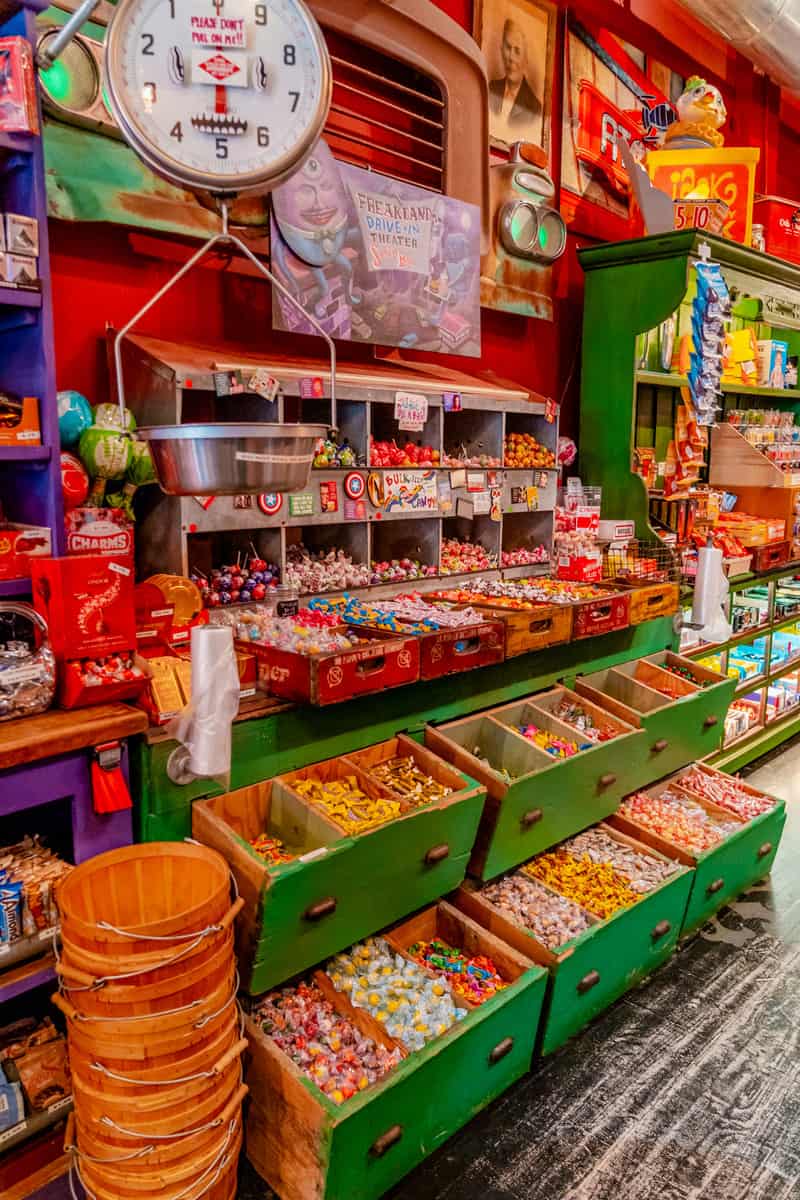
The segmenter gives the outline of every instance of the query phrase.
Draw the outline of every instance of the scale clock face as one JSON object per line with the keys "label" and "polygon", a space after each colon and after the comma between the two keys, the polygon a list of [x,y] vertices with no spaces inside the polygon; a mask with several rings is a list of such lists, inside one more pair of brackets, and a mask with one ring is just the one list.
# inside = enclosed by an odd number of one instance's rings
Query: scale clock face
{"label": "scale clock face", "polygon": [[106,42],[106,78],[111,108],[128,142],[152,170],[180,186],[227,195],[271,189],[300,166],[322,133],[330,105],[332,81],[329,56],[319,25],[300,0],[119,0]]}

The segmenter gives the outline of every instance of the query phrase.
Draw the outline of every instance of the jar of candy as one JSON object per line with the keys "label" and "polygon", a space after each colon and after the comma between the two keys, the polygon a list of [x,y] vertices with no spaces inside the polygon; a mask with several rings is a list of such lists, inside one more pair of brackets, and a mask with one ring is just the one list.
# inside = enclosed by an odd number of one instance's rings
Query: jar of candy
{"label": "jar of candy", "polygon": [[296,588],[288,584],[279,584],[273,588],[268,589],[264,603],[267,608],[278,618],[296,616],[299,610],[299,596]]}
{"label": "jar of candy", "polygon": [[0,721],[38,714],[48,709],[52,703],[56,687],[56,665],[55,658],[47,640],[47,623],[28,603],[0,602]]}

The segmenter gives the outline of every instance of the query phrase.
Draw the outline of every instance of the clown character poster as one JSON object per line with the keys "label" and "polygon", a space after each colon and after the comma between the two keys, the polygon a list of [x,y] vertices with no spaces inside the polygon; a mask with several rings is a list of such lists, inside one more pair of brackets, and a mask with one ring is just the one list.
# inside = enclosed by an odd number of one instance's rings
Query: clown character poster
{"label": "clown character poster", "polygon": [[321,141],[300,171],[274,192],[271,231],[272,269],[305,311],[301,312],[274,288],[273,324],[276,329],[312,335],[317,332],[306,314],[311,314],[329,335],[339,339],[476,357],[480,356],[480,213],[477,207],[336,161],[326,142]]}

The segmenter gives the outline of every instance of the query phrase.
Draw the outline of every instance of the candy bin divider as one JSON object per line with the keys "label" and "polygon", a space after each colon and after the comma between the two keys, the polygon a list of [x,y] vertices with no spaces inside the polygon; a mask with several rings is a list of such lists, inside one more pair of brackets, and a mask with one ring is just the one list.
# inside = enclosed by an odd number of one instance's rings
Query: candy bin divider
{"label": "candy bin divider", "polygon": [[660,685],[671,689],[677,694],[669,699],[678,700],[684,696],[695,695],[700,689],[698,684],[693,684],[679,676],[673,674],[662,667],[643,659],[637,662],[633,678],[638,682],[662,694]]}
{"label": "candy bin divider", "polygon": [[[608,710],[579,695],[574,691],[562,685],[557,685],[548,691],[536,694],[531,700],[536,708],[549,712],[553,715],[553,709],[565,698],[578,704],[592,715],[597,721],[601,721],[616,729],[619,734],[623,734],[636,732],[636,727],[622,720]],[[579,735],[580,731],[569,722],[561,718],[555,718]]]}
{"label": "candy bin divider", "polygon": [[487,735],[492,742],[491,755],[485,754],[490,761],[502,761],[504,749],[508,749],[516,755],[515,762],[526,767],[522,774],[516,775],[512,783],[516,783],[545,769],[552,764],[552,758],[517,732],[488,714],[477,714],[440,727],[426,726],[426,742],[432,741],[434,752],[438,752],[457,769],[465,771],[487,789],[489,798],[498,805],[512,785],[504,781],[496,769],[485,764],[452,735],[462,726],[475,725],[478,730],[477,746],[485,752],[486,744],[482,739]]}
{"label": "candy bin divider", "polygon": [[410,1052],[402,1043],[391,1037],[383,1025],[367,1010],[353,1005],[346,993],[338,990],[324,970],[318,969],[312,973],[312,980],[338,1013],[352,1023],[365,1036],[371,1038],[391,1051],[399,1049],[403,1059],[407,1058]]}
{"label": "candy bin divider", "polygon": [[581,678],[577,677],[574,682],[574,690],[581,700],[588,700],[598,708],[612,715],[619,720],[636,728],[641,728],[641,720],[642,714],[629,705],[602,691],[584,682]]}
{"label": "candy bin divider", "polygon": [[454,794],[470,789],[470,785],[462,775],[423,745],[401,733],[395,738],[347,755],[346,760],[361,770],[372,779],[371,768],[397,756],[411,756],[420,768],[439,783],[451,788]]}
{"label": "candy bin divider", "polygon": [[[613,667],[604,672],[603,687],[612,686],[618,694],[608,693],[612,698],[629,707],[642,716],[667,707],[675,702],[633,677],[633,670],[629,672]],[[635,671],[636,662],[631,665]],[[576,683],[576,690],[580,690]],[[600,695],[607,694],[601,691]]]}
{"label": "candy bin divider", "polygon": [[[403,798],[369,776],[357,765],[344,757],[339,757],[320,762],[276,777],[274,781],[287,791],[302,805],[313,808],[324,816],[321,810],[295,790],[295,783],[315,778],[324,784],[340,780],[349,775],[354,775],[358,786],[365,792],[370,799],[387,799],[397,801],[401,807],[401,817],[412,811]],[[340,826],[333,818],[325,818],[340,831],[340,837],[349,837],[354,835]]]}
{"label": "candy bin divider", "polygon": [[[689,669],[697,679],[713,684],[723,681],[726,677],[704,667],[698,662],[668,650],[662,654],[648,657],[645,661],[652,662],[658,665],[657,660],[661,658],[668,664],[681,666]],[[758,632],[757,628],[754,632]]]}

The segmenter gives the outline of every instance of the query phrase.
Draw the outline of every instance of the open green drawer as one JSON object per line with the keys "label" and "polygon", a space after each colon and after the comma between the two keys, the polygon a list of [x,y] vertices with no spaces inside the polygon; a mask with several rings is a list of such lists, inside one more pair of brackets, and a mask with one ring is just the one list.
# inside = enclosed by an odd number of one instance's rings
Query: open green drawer
{"label": "open green drawer", "polygon": [[[749,821],[741,820],[741,829],[712,848],[697,854],[691,853],[620,814],[614,815],[610,824],[679,862],[694,868],[692,888],[681,932],[685,935],[699,928],[724,905],[744,892],[754,883],[769,874],[779,847],[786,818],[785,802],[770,796],[774,801],[773,808]],[[695,767],[711,776],[723,775],[704,764],[694,764],[644,790],[649,795],[658,795],[669,787],[680,786],[681,779]],[[692,792],[686,792],[687,796],[715,817],[728,821],[736,821],[736,815],[711,803]],[[755,795],[764,796],[739,780],[739,786]]]}
{"label": "open green drawer", "polygon": [[[260,1174],[284,1200],[376,1200],[478,1112],[530,1069],[547,983],[547,973],[449,904],[442,902],[386,935],[395,947],[406,948],[421,937],[442,936],[472,953],[490,955],[509,984],[445,1033],[409,1055],[384,1078],[337,1106],[314,1085],[250,1018],[245,1025],[251,1052],[247,1078],[251,1094],[247,1131],[247,1155]],[[348,999],[337,993],[339,1011],[350,1012]]]}
{"label": "open green drawer", "polygon": [[[642,782],[642,766],[646,753],[646,734],[589,702],[561,687],[474,716],[425,730],[425,743],[438,755],[486,787],[487,798],[469,873],[486,881],[612,814],[622,797]],[[572,698],[597,714],[599,720],[614,727],[618,735],[611,740],[593,746],[569,758],[555,759],[521,735],[516,726],[531,723],[572,741],[584,741],[579,731],[553,717],[552,711],[562,697]]]}
{"label": "open green drawer", "polygon": [[[724,730],[724,718],[733,699],[736,682],[669,651],[662,651],[654,655],[576,678],[574,684],[577,693],[595,702],[628,723],[642,729],[648,738],[639,784],[643,785],[660,778],[695,759],[706,757],[719,748]],[[692,674],[695,684],[664,670],[666,665],[673,665]],[[674,689],[678,695],[673,699],[656,689],[661,686]]]}
{"label": "open green drawer", "polygon": [[[532,960],[548,968],[551,976],[540,1044],[541,1054],[546,1055],[560,1047],[607,1007],[672,955],[680,933],[694,875],[689,869],[682,867],[631,907],[620,910],[605,920],[594,919],[592,926],[557,952],[549,950],[528,930],[516,924],[482,896],[478,886],[468,882],[459,890],[457,904],[477,921]],[[654,850],[603,824],[599,828],[650,854]]]}
{"label": "open green drawer", "polygon": [[[229,863],[246,904],[237,922],[237,952],[243,989],[252,995],[261,993],[457,887],[465,875],[485,800],[485,791],[417,743],[401,735],[382,744],[387,758],[397,753],[413,756],[428,773],[454,789],[449,796],[358,836],[348,836],[291,790],[292,776],[307,775],[314,767],[193,804],[193,837],[219,851]],[[264,831],[279,836],[297,857],[277,867],[268,866],[249,843]],[[341,759],[315,765],[322,770],[366,775],[357,762]]]}

